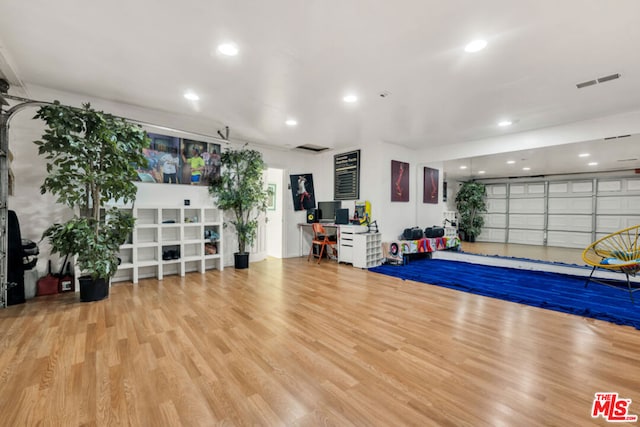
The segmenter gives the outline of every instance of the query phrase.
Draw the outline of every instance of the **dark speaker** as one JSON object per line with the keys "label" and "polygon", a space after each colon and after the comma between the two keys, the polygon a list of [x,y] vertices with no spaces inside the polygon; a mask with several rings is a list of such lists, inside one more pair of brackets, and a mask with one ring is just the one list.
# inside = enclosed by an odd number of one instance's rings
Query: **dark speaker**
{"label": "dark speaker", "polygon": [[319,210],[314,208],[315,209],[311,209],[307,210],[307,223],[317,223],[319,220]]}
{"label": "dark speaker", "polygon": [[349,224],[349,210],[347,209],[338,209],[336,210],[336,214],[335,223],[338,224]]}

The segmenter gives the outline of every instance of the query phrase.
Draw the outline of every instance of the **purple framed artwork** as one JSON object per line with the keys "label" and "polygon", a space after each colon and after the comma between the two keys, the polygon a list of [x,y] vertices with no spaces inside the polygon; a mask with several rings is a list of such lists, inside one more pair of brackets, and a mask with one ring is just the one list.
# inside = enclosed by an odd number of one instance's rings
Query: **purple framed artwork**
{"label": "purple framed artwork", "polygon": [[439,181],[438,183],[439,175],[439,170],[426,167],[424,167],[423,190],[423,203],[437,204],[439,197]]}
{"label": "purple framed artwork", "polygon": [[391,202],[409,202],[409,163],[392,160],[391,163]]}

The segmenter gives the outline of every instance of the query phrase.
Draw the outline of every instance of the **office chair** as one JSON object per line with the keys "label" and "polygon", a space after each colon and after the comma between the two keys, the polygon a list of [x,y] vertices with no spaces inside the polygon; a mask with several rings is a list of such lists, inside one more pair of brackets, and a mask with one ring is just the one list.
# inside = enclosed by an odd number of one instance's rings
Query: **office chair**
{"label": "office chair", "polygon": [[[336,236],[331,236],[327,235],[326,231],[322,224],[318,223],[314,223],[312,224],[314,236],[312,242],[310,251],[308,257],[308,262],[312,256],[318,258],[318,264],[320,263],[325,251],[325,248],[328,247],[332,249],[334,256],[337,256],[337,251],[336,247],[337,243]],[[314,253],[314,248],[316,245],[319,246],[318,253]]]}

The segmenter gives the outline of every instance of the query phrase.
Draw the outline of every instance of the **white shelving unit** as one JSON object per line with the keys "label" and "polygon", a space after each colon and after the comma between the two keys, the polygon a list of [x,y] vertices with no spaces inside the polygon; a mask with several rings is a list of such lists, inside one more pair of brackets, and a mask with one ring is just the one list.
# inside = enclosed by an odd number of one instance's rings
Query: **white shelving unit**
{"label": "white shelving unit", "polygon": [[210,269],[224,270],[223,255],[222,211],[212,207],[163,207],[137,206],[133,208],[119,208],[128,211],[136,218],[136,226],[129,241],[120,247],[120,257],[122,261],[112,281],[131,281],[136,284],[142,278],[155,278],[162,280],[165,275],[178,274],[183,277],[187,272],[198,271],[202,273]]}
{"label": "white shelving unit", "polygon": [[456,215],[456,211],[443,211],[443,221],[445,232],[444,237],[453,237],[457,236],[458,232],[457,230],[457,226],[452,226],[452,224],[457,223]]}
{"label": "white shelving unit", "polygon": [[382,259],[382,235],[379,233],[362,233],[353,235],[353,266],[360,268],[371,268],[381,265]]}

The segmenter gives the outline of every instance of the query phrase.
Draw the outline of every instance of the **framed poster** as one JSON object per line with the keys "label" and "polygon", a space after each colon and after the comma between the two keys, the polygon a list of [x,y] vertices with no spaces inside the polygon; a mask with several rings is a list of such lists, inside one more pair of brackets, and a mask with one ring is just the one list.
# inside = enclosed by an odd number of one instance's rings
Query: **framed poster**
{"label": "framed poster", "polygon": [[316,204],[314,193],[313,180],[312,174],[299,174],[295,175],[290,175],[290,182],[292,193],[294,211],[306,210],[315,208]]}
{"label": "framed poster", "polygon": [[409,163],[392,160],[391,163],[391,202],[409,202]]}
{"label": "framed poster", "polygon": [[268,184],[268,189],[267,210],[276,210],[276,191],[277,187],[275,183],[272,183]]}
{"label": "framed poster", "polygon": [[438,189],[439,191],[439,170],[426,167],[424,167],[423,188],[423,203],[437,204],[439,196]]}
{"label": "framed poster", "polygon": [[360,149],[355,151],[339,154],[334,156],[334,200],[357,200],[359,197],[360,171]]}
{"label": "framed poster", "polygon": [[[151,140],[149,148],[143,149],[143,153],[148,163],[147,169],[137,168],[138,180],[144,182],[195,185],[207,186],[210,180],[220,176],[220,160],[221,148],[220,144],[203,142],[156,134],[148,133]],[[198,175],[197,179],[192,177]]]}

